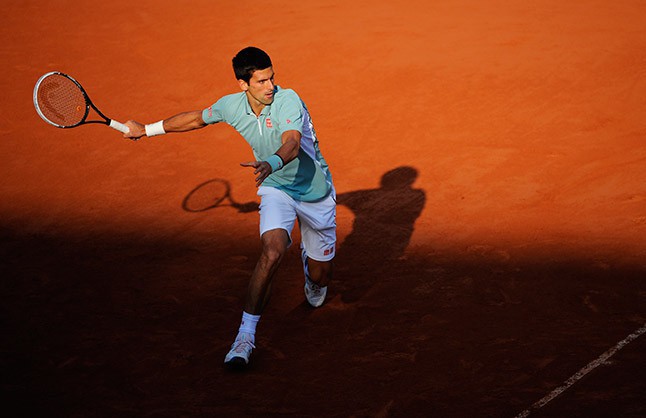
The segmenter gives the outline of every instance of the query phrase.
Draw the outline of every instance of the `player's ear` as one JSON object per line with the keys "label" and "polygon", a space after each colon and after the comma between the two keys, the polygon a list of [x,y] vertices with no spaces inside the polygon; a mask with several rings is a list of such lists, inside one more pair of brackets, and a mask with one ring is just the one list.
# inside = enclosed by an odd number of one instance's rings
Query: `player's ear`
{"label": "player's ear", "polygon": [[248,90],[249,86],[247,82],[241,79],[238,79],[239,87],[240,85],[241,90],[245,92]]}

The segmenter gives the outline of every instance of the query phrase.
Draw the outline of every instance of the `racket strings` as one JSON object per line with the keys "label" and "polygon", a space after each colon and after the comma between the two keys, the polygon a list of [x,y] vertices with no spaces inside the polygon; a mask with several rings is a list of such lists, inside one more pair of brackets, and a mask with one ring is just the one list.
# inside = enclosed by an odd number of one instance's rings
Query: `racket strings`
{"label": "racket strings", "polygon": [[186,211],[193,212],[201,212],[222,205],[229,196],[229,185],[225,180],[215,179],[201,184],[191,191],[185,198],[183,203],[183,207]]}
{"label": "racket strings", "polygon": [[61,75],[53,74],[43,79],[37,90],[37,97],[38,105],[44,117],[54,124],[68,127],[78,125],[84,118],[87,111],[86,99],[81,89],[71,80]]}

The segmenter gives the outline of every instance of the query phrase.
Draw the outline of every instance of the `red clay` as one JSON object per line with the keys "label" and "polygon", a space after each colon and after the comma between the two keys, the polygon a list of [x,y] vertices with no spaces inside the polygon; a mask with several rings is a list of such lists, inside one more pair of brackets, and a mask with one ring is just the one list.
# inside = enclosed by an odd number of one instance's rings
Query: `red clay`
{"label": "red clay", "polygon": [[[3,336],[1,345],[2,392],[25,412],[51,416],[514,416],[529,407],[591,361],[646,322],[646,158],[645,5],[640,1],[590,2],[453,1],[272,3],[259,5],[230,2],[129,2],[118,0],[83,5],[59,0],[39,3],[9,2],[3,9],[0,147],[0,256]],[[261,322],[253,367],[247,374],[228,374],[221,365],[238,323],[246,284],[258,251],[256,199],[252,173],[238,165],[252,156],[245,142],[228,126],[131,142],[105,126],[86,126],[64,131],[42,123],[29,100],[37,78],[46,71],[59,70],[78,78],[103,113],[122,122],[130,118],[149,123],[181,111],[202,108],[238,88],[229,65],[232,55],[247,45],[261,46],[273,57],[278,84],[297,90],[309,107],[339,194],[337,280],[328,303],[315,312],[304,305],[298,251],[290,251],[277,279],[273,299]],[[533,416],[645,416],[644,336],[619,352],[614,358]],[[229,181],[235,202],[249,205],[195,212],[182,205],[191,192],[213,178]]]}

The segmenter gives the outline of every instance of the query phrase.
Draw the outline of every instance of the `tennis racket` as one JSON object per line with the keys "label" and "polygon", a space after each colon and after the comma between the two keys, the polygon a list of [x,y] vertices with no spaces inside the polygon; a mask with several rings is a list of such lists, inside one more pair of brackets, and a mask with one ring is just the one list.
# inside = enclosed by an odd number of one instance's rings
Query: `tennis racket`
{"label": "tennis racket", "polygon": [[239,203],[234,200],[231,195],[230,185],[228,181],[221,179],[211,179],[195,187],[184,199],[182,203],[183,209],[188,212],[202,212],[219,207],[226,206],[232,207],[243,213],[258,211],[258,204],[255,202]]}
{"label": "tennis racket", "polygon": [[[38,115],[46,122],[59,128],[73,128],[83,124],[98,123],[104,124],[123,133],[127,133],[129,129],[126,125],[108,118],[93,104],[85,90],[75,79],[68,75],[60,72],[54,71],[41,76],[35,86],[33,94],[33,102]],[[91,108],[104,120],[87,120]]]}

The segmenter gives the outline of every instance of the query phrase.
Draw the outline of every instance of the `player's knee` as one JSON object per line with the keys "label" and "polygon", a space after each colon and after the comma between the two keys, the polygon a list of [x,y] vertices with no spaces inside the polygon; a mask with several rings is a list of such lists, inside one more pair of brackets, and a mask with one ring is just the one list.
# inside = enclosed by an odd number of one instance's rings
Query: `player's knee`
{"label": "player's knee", "polygon": [[286,249],[281,246],[271,245],[264,245],[263,247],[262,254],[263,258],[270,264],[275,264],[279,263],[282,259],[286,251]]}

